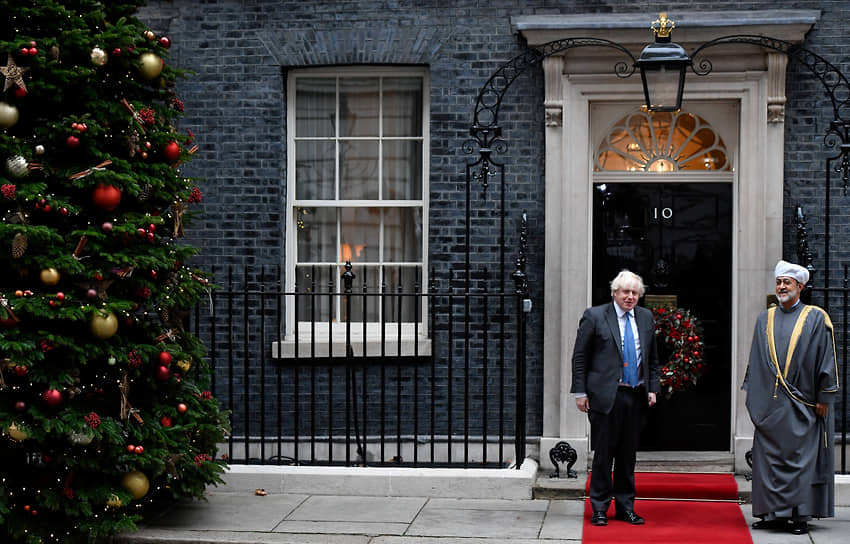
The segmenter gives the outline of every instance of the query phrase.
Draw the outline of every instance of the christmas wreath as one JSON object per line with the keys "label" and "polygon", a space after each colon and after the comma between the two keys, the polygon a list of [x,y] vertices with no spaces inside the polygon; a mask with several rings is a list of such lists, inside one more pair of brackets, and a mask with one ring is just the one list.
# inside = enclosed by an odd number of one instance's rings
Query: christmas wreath
{"label": "christmas wreath", "polygon": [[696,384],[698,379],[705,372],[705,365],[703,352],[704,346],[700,324],[690,311],[682,308],[652,307],[652,311],[655,319],[655,328],[656,336],[660,341],[659,347],[662,356],[667,355],[666,361],[662,359],[662,365],[660,378],[662,389],[668,397],[675,392],[684,390]]}

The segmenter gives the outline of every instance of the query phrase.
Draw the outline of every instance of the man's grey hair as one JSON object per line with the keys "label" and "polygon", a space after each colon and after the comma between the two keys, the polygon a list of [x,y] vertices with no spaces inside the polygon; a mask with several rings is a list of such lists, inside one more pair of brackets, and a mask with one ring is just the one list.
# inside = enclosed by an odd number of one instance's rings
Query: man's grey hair
{"label": "man's grey hair", "polygon": [[637,275],[626,269],[623,269],[610,283],[612,297],[616,291],[623,288],[637,285],[641,296],[643,296],[645,292],[645,286],[641,276]]}

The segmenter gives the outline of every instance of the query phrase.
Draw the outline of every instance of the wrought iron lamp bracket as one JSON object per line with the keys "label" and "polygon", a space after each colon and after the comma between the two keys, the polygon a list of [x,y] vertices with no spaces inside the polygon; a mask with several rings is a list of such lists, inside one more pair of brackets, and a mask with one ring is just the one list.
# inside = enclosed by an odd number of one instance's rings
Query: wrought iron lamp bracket
{"label": "wrought iron lamp bracket", "polygon": [[472,125],[469,130],[472,138],[464,142],[463,149],[465,154],[479,153],[479,159],[468,166],[478,169],[470,174],[470,179],[480,182],[485,190],[488,186],[490,176],[494,175],[494,166],[503,166],[493,159],[493,154],[504,154],[507,150],[507,143],[500,138],[499,113],[504,96],[511,84],[529,68],[541,64],[545,58],[574,48],[585,47],[604,47],[616,49],[624,54],[631,62],[625,60],[614,63],[614,72],[618,77],[625,78],[630,77],[635,71],[635,56],[622,45],[606,39],[577,37],[557,40],[524,51],[500,67],[484,84],[477,95]]}
{"label": "wrought iron lamp bracket", "polygon": [[839,153],[835,158],[841,158],[835,170],[840,170],[845,194],[850,183],[850,118],[844,117],[850,113],[850,82],[840,69],[819,55],[797,44],[776,38],[754,35],[730,35],[711,40],[698,47],[692,54],[693,59],[692,70],[696,75],[705,76],[713,70],[712,62],[702,54],[706,49],[725,44],[748,44],[779,52],[809,70],[814,77],[820,81],[830,101],[833,111],[833,120],[831,121],[824,137],[824,145],[828,148],[837,148]]}

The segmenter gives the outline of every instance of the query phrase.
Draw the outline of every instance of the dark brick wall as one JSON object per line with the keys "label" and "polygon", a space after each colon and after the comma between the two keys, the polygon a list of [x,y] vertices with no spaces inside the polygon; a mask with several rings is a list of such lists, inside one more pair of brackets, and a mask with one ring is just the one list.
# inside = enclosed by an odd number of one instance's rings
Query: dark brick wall
{"label": "dark brick wall", "polygon": [[[458,249],[464,238],[465,165],[472,157],[463,153],[477,91],[499,66],[524,50],[520,39],[511,32],[510,16],[526,14],[637,12],[654,18],[659,8],[656,2],[518,0],[272,1],[201,0],[193,2],[154,0],[141,13],[155,31],[172,38],[171,63],[196,72],[180,84],[179,93],[186,105],[186,116],[181,128],[194,131],[200,148],[194,161],[183,169],[185,174],[203,179],[203,214],[189,227],[187,241],[202,248],[202,265],[283,265],[286,148],[286,116],[285,76],[287,69],[325,65],[376,64],[427,65],[431,79],[430,233],[429,244],[430,263],[444,273],[463,261]],[[534,307],[529,323],[529,433],[539,433],[542,398],[542,335],[543,227],[544,223],[542,71],[537,67],[515,81],[503,102],[501,124],[510,147],[505,157],[509,260],[518,241],[514,227],[522,210],[529,216],[529,276]],[[823,137],[833,113],[822,85],[802,66],[792,63],[789,70],[786,122],[785,207],[784,256],[795,259],[794,207],[800,204],[808,215],[816,268],[823,270],[825,155]],[[850,4],[836,1],[796,1],[781,4],[784,9],[819,9],[823,14],[804,45],[847,72]],[[472,255],[477,267],[491,265],[497,239],[493,234],[498,213],[492,201],[501,187],[494,185],[485,196],[473,194],[473,226],[486,240]],[[844,242],[850,231],[848,199],[841,188],[833,189],[832,230],[832,278],[836,278],[850,246]],[[668,2],[665,7],[673,19],[676,10],[768,10],[777,8],[775,1],[715,1]]]}

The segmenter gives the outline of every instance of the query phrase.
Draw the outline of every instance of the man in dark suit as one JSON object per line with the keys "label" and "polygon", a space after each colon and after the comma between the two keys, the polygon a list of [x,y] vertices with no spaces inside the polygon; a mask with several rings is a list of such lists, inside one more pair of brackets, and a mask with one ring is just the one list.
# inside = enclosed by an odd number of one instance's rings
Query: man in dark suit
{"label": "man in dark suit", "polygon": [[616,518],[635,525],[643,524],[645,520],[634,512],[635,486],[634,472],[640,431],[643,425],[648,407],[655,404],[660,385],[659,365],[655,337],[654,319],[651,311],[635,305],[646,290],[641,277],[627,270],[622,270],[611,283],[612,302],[586,309],[579,323],[572,362],[572,393],[576,394],[576,405],[580,411],[588,413],[591,426],[591,443],[594,450],[589,496],[593,512],[591,523],[602,527],[608,524],[607,513],[612,497],[615,503]]}

